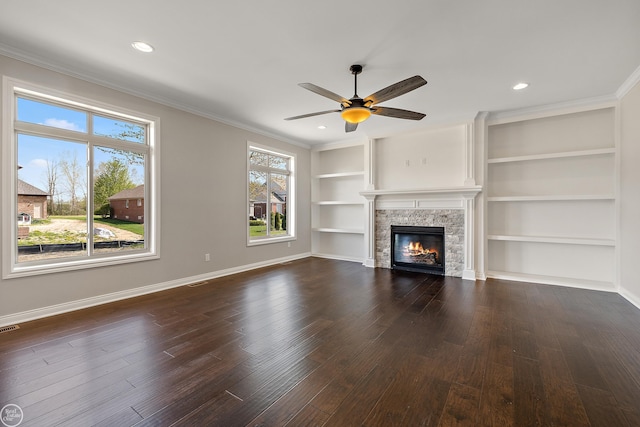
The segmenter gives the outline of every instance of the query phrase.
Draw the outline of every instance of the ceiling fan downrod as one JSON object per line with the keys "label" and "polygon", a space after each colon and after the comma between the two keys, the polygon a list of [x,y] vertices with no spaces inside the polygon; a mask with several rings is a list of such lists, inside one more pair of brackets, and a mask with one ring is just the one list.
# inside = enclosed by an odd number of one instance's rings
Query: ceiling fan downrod
{"label": "ceiling fan downrod", "polygon": [[358,64],[353,64],[355,65],[351,65],[350,70],[351,72],[354,76],[354,98],[360,98],[357,94],[357,75],[361,73],[363,69],[363,66]]}

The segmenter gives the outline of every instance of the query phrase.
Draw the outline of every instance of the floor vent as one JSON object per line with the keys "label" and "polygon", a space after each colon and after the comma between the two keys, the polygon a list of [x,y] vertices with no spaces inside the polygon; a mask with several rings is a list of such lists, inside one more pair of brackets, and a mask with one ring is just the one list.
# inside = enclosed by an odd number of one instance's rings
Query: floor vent
{"label": "floor vent", "polygon": [[3,333],[13,331],[21,328],[17,325],[12,325],[8,326],[0,327],[0,333]]}
{"label": "floor vent", "polygon": [[198,287],[209,283],[209,281],[199,281],[201,282],[197,282],[190,284],[186,285],[189,287]]}

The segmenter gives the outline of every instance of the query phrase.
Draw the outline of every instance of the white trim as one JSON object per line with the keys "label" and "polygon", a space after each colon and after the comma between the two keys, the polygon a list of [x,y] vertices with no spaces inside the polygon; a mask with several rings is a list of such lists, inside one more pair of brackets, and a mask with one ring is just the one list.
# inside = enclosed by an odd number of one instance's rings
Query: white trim
{"label": "white trim", "polygon": [[0,211],[2,214],[2,240],[0,244],[3,249],[2,264],[2,277],[6,278],[7,272],[11,271],[12,265],[12,251],[9,245],[6,241],[11,242],[17,241],[17,232],[14,226],[15,216],[12,212],[17,212],[17,200],[11,197],[16,187],[17,174],[12,171],[8,168],[1,167],[2,164],[10,159],[17,159],[13,128],[9,124],[15,121],[15,110],[13,107],[14,99],[11,81],[7,76],[3,76],[2,97],[1,101],[3,106],[2,121],[5,125],[2,128],[2,133],[0,142],[2,155],[0,159],[0,171],[2,184],[2,192],[1,196],[2,208]]}
{"label": "white trim", "polygon": [[613,95],[606,96],[570,101],[561,103],[545,105],[521,109],[490,113],[486,123],[487,126],[491,126],[515,122],[575,113],[615,107],[618,99]]}
{"label": "white trim", "polygon": [[634,294],[626,289],[622,287],[618,289],[619,296],[620,295],[628,301],[639,309],[640,309],[640,296]]}
{"label": "white trim", "polygon": [[535,236],[513,235],[501,235],[491,234],[486,236],[488,240],[501,241],[531,242],[536,243],[570,244],[577,245],[602,246],[615,247],[616,243],[615,239],[588,238],[582,237],[552,236]]}
{"label": "white trim", "polygon": [[468,280],[475,281],[476,279],[476,274],[475,270],[471,270],[465,269],[464,271],[463,269],[462,278],[464,280]]}
{"label": "white trim", "polygon": [[473,186],[445,187],[440,187],[417,189],[387,190],[382,190],[362,191],[359,194],[365,197],[371,196],[375,197],[386,196],[413,196],[417,199],[457,199],[466,199],[473,198],[482,191],[482,186],[475,185]]}
{"label": "white trim", "polygon": [[613,148],[606,148],[563,152],[540,154],[494,158],[488,159],[486,163],[491,164],[519,162],[542,160],[564,158],[570,158],[616,154],[617,150],[614,146]]}
{"label": "white trim", "polygon": [[8,315],[0,317],[0,326],[3,326],[22,323],[29,321],[109,303],[144,295],[178,287],[205,280],[209,280],[234,274],[305,258],[312,256],[310,252],[296,255],[240,266],[203,274],[183,278],[137,288],[111,293],[36,309]]}
{"label": "white trim", "polygon": [[365,172],[363,171],[352,171],[352,172],[330,173],[317,175],[313,176],[313,178],[318,179],[323,179],[340,178],[344,177],[363,176],[364,178]]}
{"label": "white trim", "polygon": [[[297,157],[296,153],[282,150],[258,143],[247,141],[246,154],[246,213],[248,221],[250,210],[249,175],[252,168],[250,162],[250,152],[253,150],[259,151],[281,157],[288,157],[290,161],[287,170],[282,170],[265,167],[264,171],[268,173],[278,173],[288,176],[288,186],[287,191],[288,197],[286,202],[287,216],[287,235],[283,236],[269,237],[261,239],[251,239],[249,223],[246,223],[246,243],[247,247],[297,240],[296,219],[298,194],[297,191],[297,176],[296,172],[297,162]],[[270,194],[267,194],[267,209],[270,202]],[[267,218],[267,227],[269,227],[269,218]],[[257,170],[263,169],[259,167]]]}
{"label": "white trim", "polygon": [[277,237],[265,238],[262,240],[253,240],[247,243],[248,247],[264,245],[271,244],[286,242],[290,242],[298,239],[294,236],[287,236],[285,237]]}
{"label": "white trim", "polygon": [[365,203],[361,201],[354,201],[332,200],[327,200],[325,201],[315,201],[311,202],[313,206],[314,205],[362,205]]}
{"label": "white trim", "polygon": [[308,141],[307,143],[292,139],[286,135],[274,133],[245,124],[211,114],[211,113],[188,106],[168,99],[143,92],[108,81],[84,74],[78,72],[69,68],[49,63],[42,60],[31,55],[0,43],[0,54],[23,62],[72,77],[78,79],[150,101],[166,106],[170,107],[240,129],[258,134],[266,137],[271,138],[303,148],[310,149],[313,141]]}
{"label": "white trim", "polygon": [[626,79],[616,92],[616,98],[621,99],[629,93],[640,81],[640,66],[635,69],[633,73]]}
{"label": "white trim", "polygon": [[311,149],[312,152],[316,152],[332,150],[344,148],[356,147],[365,145],[366,141],[360,141],[346,140],[348,141],[334,142],[317,145],[312,146]]}
{"label": "white trim", "polygon": [[465,127],[465,144],[464,148],[465,152],[465,172],[466,174],[464,184],[466,186],[476,186],[475,168],[475,164],[476,160],[475,155],[475,127],[473,121],[464,125]]}
{"label": "white trim", "polygon": [[618,101],[615,111],[614,120],[614,144],[615,148],[614,167],[614,194],[615,198],[614,203],[614,257],[615,262],[614,271],[614,285],[619,292],[621,285],[621,269],[622,261],[621,238],[622,231],[621,210],[621,143],[622,139],[621,132],[622,127],[621,120],[621,112],[620,101]]}
{"label": "white trim", "polygon": [[[160,137],[159,132],[160,118],[152,115],[70,93],[4,75],[2,84],[3,120],[5,124],[1,142],[2,148],[2,165],[11,164],[12,167],[2,168],[3,193],[2,198],[2,246],[3,250],[2,275],[4,279],[112,265],[160,258],[159,232],[160,180],[158,167],[160,163]],[[109,146],[122,148],[134,152],[144,153],[148,158],[144,168],[145,192],[149,203],[145,205],[147,218],[145,225],[145,249],[132,251],[122,255],[96,256],[90,253],[82,258],[50,259],[31,265],[17,263],[16,230],[14,225],[17,200],[15,193],[17,174],[11,169],[17,162],[17,141],[15,141],[16,128],[13,124],[16,118],[16,97],[25,95],[36,100],[55,103],[64,106],[72,106],[91,114],[105,115],[145,125],[147,132],[146,144],[128,144],[116,140],[110,141]],[[100,137],[93,135],[89,126],[82,139],[87,142]],[[64,130],[53,128],[47,134],[60,135],[66,138],[74,135],[67,135]],[[94,212],[91,190],[88,195],[88,212]],[[87,177],[88,188],[92,188],[92,172]],[[24,124],[28,129],[32,124]],[[91,160],[91,152],[87,161]],[[152,229],[147,225],[152,223]]]}
{"label": "white trim", "polygon": [[344,256],[332,254],[318,253],[312,253],[312,255],[311,256],[319,258],[338,260],[343,261],[354,262],[359,263],[364,265],[364,260],[361,258]]}
{"label": "white trim", "polygon": [[551,276],[535,275],[531,274],[489,270],[486,272],[487,278],[491,278],[503,280],[534,283],[575,288],[601,291],[617,293],[614,283],[610,282],[587,280],[589,279],[579,279]]}

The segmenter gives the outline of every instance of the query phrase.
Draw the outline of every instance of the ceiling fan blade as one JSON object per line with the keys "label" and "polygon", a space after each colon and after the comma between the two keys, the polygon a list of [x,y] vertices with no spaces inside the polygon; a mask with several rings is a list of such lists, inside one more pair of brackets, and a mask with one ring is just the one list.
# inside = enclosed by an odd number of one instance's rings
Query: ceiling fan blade
{"label": "ceiling fan blade", "polygon": [[414,120],[420,120],[425,117],[425,114],[407,110],[394,108],[377,106],[372,108],[371,109],[372,114],[389,117],[405,119]]}
{"label": "ceiling fan blade", "polygon": [[349,100],[335,93],[318,86],[311,83],[301,83],[298,85],[319,95],[323,96],[347,106],[351,104]]}
{"label": "ceiling fan blade", "polygon": [[370,102],[369,106],[377,104],[391,99],[409,92],[422,86],[428,82],[420,76],[416,75],[380,90],[369,96],[364,99],[365,104]]}
{"label": "ceiling fan blade", "polygon": [[335,112],[339,112],[342,110],[336,109],[334,110],[329,110],[320,112],[310,113],[302,115],[290,117],[283,119],[288,121],[291,120],[295,120],[310,117],[326,114]]}
{"label": "ceiling fan blade", "polygon": [[356,130],[358,125],[357,123],[353,123],[345,122],[345,132],[352,132]]}

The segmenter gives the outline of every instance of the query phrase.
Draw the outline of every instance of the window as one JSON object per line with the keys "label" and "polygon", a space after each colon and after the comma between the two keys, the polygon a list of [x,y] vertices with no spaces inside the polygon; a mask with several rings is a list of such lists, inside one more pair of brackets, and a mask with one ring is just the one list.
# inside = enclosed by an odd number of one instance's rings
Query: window
{"label": "window", "polygon": [[249,145],[248,154],[248,241],[249,245],[268,243],[286,240],[291,240],[295,238],[295,215],[294,190],[295,186],[294,171],[295,156],[274,151],[265,147]]}
{"label": "window", "polygon": [[[139,260],[157,257],[155,213],[155,174],[157,162],[155,136],[157,119],[127,112],[108,106],[5,78],[5,122],[13,125],[6,128],[2,141],[3,199],[3,272],[5,277],[11,277]],[[146,220],[132,223],[119,219],[117,210],[129,205],[127,196],[148,200],[140,217]],[[23,221],[30,216],[30,222]]]}

